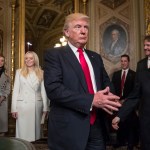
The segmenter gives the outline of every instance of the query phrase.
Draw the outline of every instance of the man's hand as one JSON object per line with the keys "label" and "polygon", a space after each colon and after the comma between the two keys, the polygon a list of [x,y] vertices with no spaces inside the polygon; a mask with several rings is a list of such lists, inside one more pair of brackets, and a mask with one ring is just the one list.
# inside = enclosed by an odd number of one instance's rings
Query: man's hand
{"label": "man's hand", "polygon": [[119,127],[118,124],[120,122],[120,118],[119,117],[115,117],[112,121],[112,127],[116,130],[118,130]]}
{"label": "man's hand", "polygon": [[113,114],[113,111],[118,111],[118,107],[121,107],[121,104],[119,102],[120,97],[119,97],[115,95],[110,92],[109,87],[107,87],[103,90],[99,91],[96,93],[95,93],[92,105],[93,106],[97,108],[100,108],[107,112],[107,113],[112,114]]}

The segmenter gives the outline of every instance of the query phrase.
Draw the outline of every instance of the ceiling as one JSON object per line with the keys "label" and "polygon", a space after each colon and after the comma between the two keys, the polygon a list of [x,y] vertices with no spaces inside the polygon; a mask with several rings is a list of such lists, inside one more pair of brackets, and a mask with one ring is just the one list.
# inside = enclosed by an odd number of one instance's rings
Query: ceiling
{"label": "ceiling", "polygon": [[25,3],[25,28],[26,42],[29,41],[32,43],[35,48],[39,48],[44,45],[44,48],[54,46],[54,45],[59,39],[62,35],[62,30],[65,16],[69,14],[74,11],[73,4],[73,0],[26,0]]}

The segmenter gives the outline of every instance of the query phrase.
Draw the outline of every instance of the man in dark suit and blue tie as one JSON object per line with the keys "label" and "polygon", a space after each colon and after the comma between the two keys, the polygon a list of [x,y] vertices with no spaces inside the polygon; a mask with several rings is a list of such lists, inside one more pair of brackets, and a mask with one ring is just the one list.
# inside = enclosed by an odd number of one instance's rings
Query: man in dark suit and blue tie
{"label": "man in dark suit and blue tie", "polygon": [[[128,55],[124,54],[125,55],[122,55],[120,60],[121,66],[121,70],[115,71],[112,78],[112,82],[114,86],[116,95],[120,96],[120,103],[121,101],[122,105],[128,96],[132,91],[134,87],[135,77],[135,71],[131,70],[129,67],[130,62],[130,58]],[[116,146],[123,146],[127,144],[127,149],[129,150],[133,150],[135,144],[136,145],[138,142],[138,118],[135,110],[134,109],[126,121],[119,124],[119,128],[117,132],[117,141]]]}
{"label": "man in dark suit and blue tie", "polygon": [[79,13],[75,13],[67,16],[65,22],[63,31],[68,41],[67,46],[58,48],[53,48],[47,51],[45,55],[45,63],[44,74],[45,86],[48,98],[51,100],[50,113],[49,111],[48,134],[48,145],[50,150],[106,150],[105,139],[105,114],[107,113],[112,114],[112,111],[117,111],[121,104],[118,102],[119,98],[118,96],[112,94],[110,91],[111,84],[108,76],[105,70],[102,59],[99,54],[85,49],[86,44],[88,39],[89,21],[89,17],[83,14]]}

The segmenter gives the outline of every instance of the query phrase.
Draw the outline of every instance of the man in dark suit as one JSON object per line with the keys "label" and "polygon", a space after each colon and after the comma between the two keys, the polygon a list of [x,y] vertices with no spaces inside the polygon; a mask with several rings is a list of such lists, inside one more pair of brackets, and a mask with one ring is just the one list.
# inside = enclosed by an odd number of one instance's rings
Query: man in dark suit
{"label": "man in dark suit", "polygon": [[[116,117],[113,119],[112,124],[113,128],[117,130],[119,128],[118,123],[123,122],[128,116],[135,108],[140,101],[139,114],[140,132],[140,136],[141,150],[149,150],[150,148],[150,139],[149,135],[150,131],[149,124],[150,126],[150,100],[149,102],[150,96],[150,68],[148,67],[148,63],[147,58],[145,58],[139,62],[137,66],[136,79],[134,89],[131,93],[127,98],[127,99],[123,105],[123,106],[119,111]],[[146,36],[144,42],[144,47],[145,53],[149,58],[150,54],[150,36]]]}
{"label": "man in dark suit", "polygon": [[146,36],[145,35],[144,42],[144,47],[145,55],[146,57],[141,60],[137,63],[137,67],[136,72],[146,70],[148,68],[150,68],[150,35]]}
{"label": "man in dark suit", "polygon": [[63,31],[68,40],[68,45],[64,47],[50,49],[45,55],[44,81],[47,95],[51,102],[50,110],[49,114],[48,131],[48,145],[50,150],[105,150],[105,141],[104,137],[105,133],[105,112],[112,114],[112,110],[117,111],[121,105],[118,101],[119,97],[111,93],[109,88],[111,84],[108,76],[104,68],[103,62],[101,57],[96,53],[85,49],[84,47],[87,42],[88,38],[89,21],[89,17],[83,14],[79,13],[75,13],[67,16],[65,22]]}
{"label": "man in dark suit", "polygon": [[[121,56],[121,70],[114,72],[112,79],[112,82],[115,88],[115,94],[119,96],[120,96],[120,102],[123,103],[125,103],[124,102],[128,96],[132,91],[134,86],[135,76],[135,72],[129,68],[130,58],[128,55],[125,54]],[[138,118],[134,109],[126,121],[122,123],[122,122],[118,125],[120,126],[117,132],[117,145],[115,146],[122,146],[126,144],[127,143],[128,148],[126,149],[131,150],[133,150],[135,144],[136,145],[138,142]],[[125,78],[123,79],[124,74],[125,72]],[[125,83],[122,83],[123,82]]]}

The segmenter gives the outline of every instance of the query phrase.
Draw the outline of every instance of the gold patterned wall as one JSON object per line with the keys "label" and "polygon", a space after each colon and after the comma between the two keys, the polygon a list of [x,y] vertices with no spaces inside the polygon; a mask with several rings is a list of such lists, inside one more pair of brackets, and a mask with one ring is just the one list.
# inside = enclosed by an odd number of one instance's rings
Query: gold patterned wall
{"label": "gold patterned wall", "polygon": [[145,16],[145,24],[146,32],[145,30],[146,35],[150,35],[150,0],[144,0],[144,4]]}

